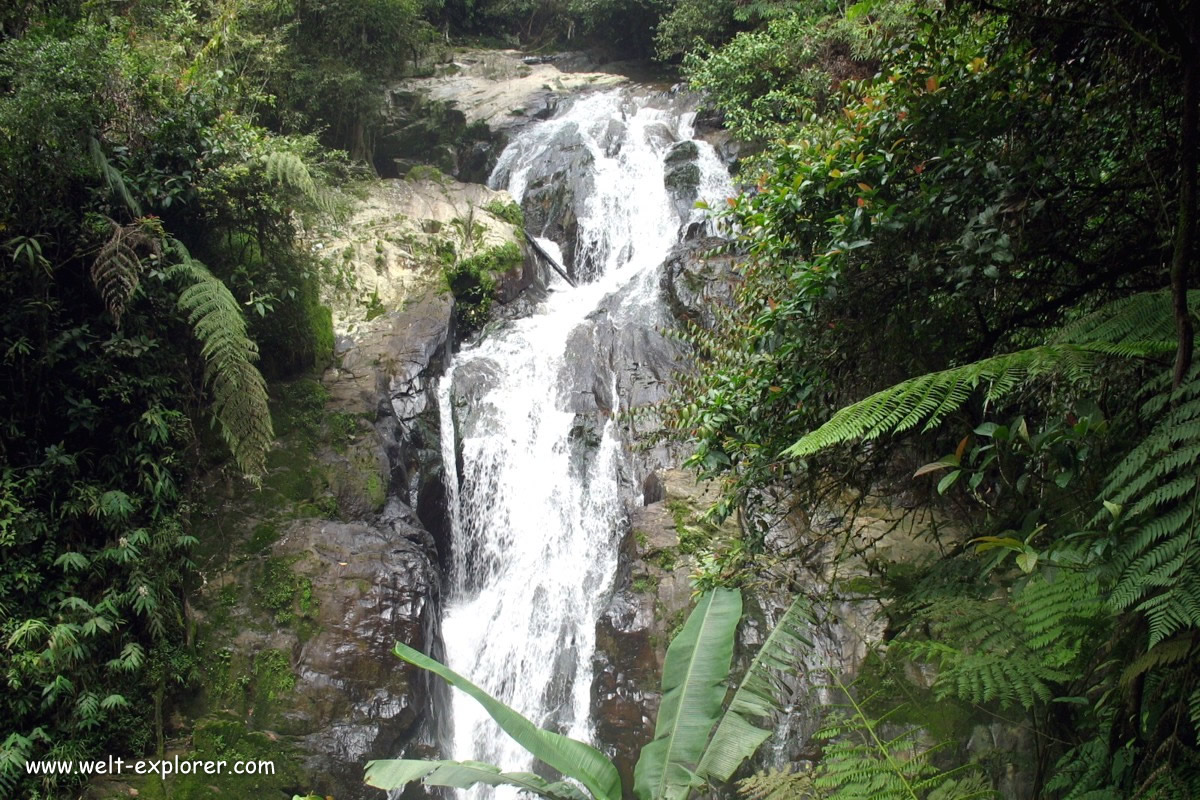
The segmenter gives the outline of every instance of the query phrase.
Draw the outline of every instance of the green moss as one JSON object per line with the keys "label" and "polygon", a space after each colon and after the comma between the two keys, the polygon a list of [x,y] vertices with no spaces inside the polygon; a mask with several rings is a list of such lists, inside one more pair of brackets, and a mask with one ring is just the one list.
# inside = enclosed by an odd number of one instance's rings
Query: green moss
{"label": "green moss", "polygon": [[[309,785],[300,767],[301,757],[290,744],[261,732],[251,730],[241,721],[222,716],[202,719],[193,730],[190,749],[178,754],[179,762],[214,762],[211,773],[174,774],[164,779],[157,774],[137,776],[127,769],[122,777],[133,786],[142,800],[210,800],[215,797],[231,800],[290,800],[297,788]],[[255,762],[257,774],[249,775],[234,774],[231,766],[236,762]],[[218,774],[215,765],[222,761],[226,762]]]}
{"label": "green moss", "polygon": [[316,303],[309,306],[309,317],[315,344],[315,364],[320,365],[333,359],[334,348],[334,338],[332,310],[327,306]]}
{"label": "green moss", "polygon": [[661,550],[654,554],[649,560],[662,570],[668,572],[674,571],[677,565],[678,559],[678,552],[673,548],[668,547]]}
{"label": "green moss", "polygon": [[386,489],[380,476],[377,472],[372,472],[367,478],[365,488],[368,502],[375,511],[380,511],[384,507],[387,498]]}
{"label": "green moss", "polygon": [[298,431],[311,436],[316,434],[324,414],[324,408],[330,397],[329,393],[319,380],[307,376],[293,381],[271,384],[271,407],[275,433],[279,438]]}
{"label": "green moss", "polygon": [[299,619],[312,618],[315,613],[315,601],[312,596],[311,580],[306,576],[297,574],[293,569],[294,559],[267,558],[256,575],[253,593],[256,606],[272,617],[277,625],[289,625]]}
{"label": "green moss", "polygon": [[525,225],[525,219],[522,208],[514,201],[506,202],[499,199],[495,199],[483,205],[483,209],[494,216],[507,222],[519,228],[523,229]]}
{"label": "green moss", "polygon": [[313,497],[317,486],[309,464],[297,463],[294,453],[283,450],[274,450],[267,458],[268,474],[263,480],[264,498],[269,508],[277,506],[277,498],[269,498],[268,492],[278,494],[283,500],[293,503],[299,503]]}
{"label": "green moss", "polygon": [[679,192],[695,191],[699,187],[701,176],[700,170],[697,165],[688,163],[670,170],[664,175],[664,183],[668,189]]}
{"label": "green moss", "polygon": [[379,297],[377,291],[373,291],[365,303],[366,308],[365,317],[367,321],[371,321],[385,314],[386,310]]}
{"label": "green moss", "polygon": [[635,578],[632,583],[632,587],[633,591],[642,594],[654,593],[658,586],[658,580],[653,576],[646,575]]}
{"label": "green moss", "polygon": [[644,550],[648,544],[648,538],[647,534],[644,530],[634,529],[633,532],[634,539],[639,549]]}
{"label": "green moss", "polygon": [[298,504],[295,509],[295,518],[315,518],[332,519],[337,517],[339,509],[336,498],[331,495],[324,495]]}
{"label": "green moss", "polygon": [[405,180],[416,181],[420,181],[425,180],[432,181],[441,185],[448,183],[450,179],[440,170],[436,166],[422,164],[412,167],[405,176]]}
{"label": "green moss", "polygon": [[672,515],[681,553],[692,554],[704,549],[719,537],[720,529],[716,526],[703,520],[696,512],[694,508],[682,499],[671,499],[665,505]]}
{"label": "green moss", "polygon": [[250,537],[243,546],[243,550],[250,554],[258,554],[266,551],[279,539],[281,532],[277,524],[272,521],[266,521],[255,526]]}
{"label": "green moss", "polygon": [[330,441],[335,450],[340,452],[345,451],[347,444],[356,438],[360,430],[360,417],[351,413],[340,411],[333,411],[326,416],[326,423],[328,428]]}
{"label": "green moss", "polygon": [[522,264],[524,257],[520,247],[513,241],[489,249],[447,267],[444,273],[446,282],[455,299],[455,319],[465,332],[475,331],[486,322],[494,297],[496,277]]}
{"label": "green moss", "polygon": [[291,692],[295,686],[295,676],[292,671],[289,655],[284,651],[277,649],[268,649],[258,653],[254,660],[254,677],[253,690],[256,701],[261,704],[274,702]]}

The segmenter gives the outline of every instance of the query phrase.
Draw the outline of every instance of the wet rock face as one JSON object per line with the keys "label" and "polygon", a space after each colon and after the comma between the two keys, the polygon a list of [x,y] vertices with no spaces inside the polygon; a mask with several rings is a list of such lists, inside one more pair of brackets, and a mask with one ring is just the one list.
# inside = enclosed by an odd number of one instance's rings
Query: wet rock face
{"label": "wet rock face", "polygon": [[[552,154],[532,166],[527,176],[527,186],[522,202],[527,231],[533,235],[551,239],[559,243],[563,254],[563,264],[574,281],[591,274],[590,264],[577,264],[578,234],[578,219],[583,210],[584,199],[591,193],[593,177],[591,171],[594,161],[577,128],[568,125],[558,132],[556,141],[546,151]],[[505,181],[505,176],[499,176],[501,186]]]}
{"label": "wet rock face", "polygon": [[391,651],[398,640],[428,653],[439,651],[440,580],[433,541],[406,505],[393,500],[374,523],[301,522],[276,547],[277,556],[299,558],[292,569],[310,582],[313,597],[319,598],[313,637],[290,644],[296,673],[293,699],[278,712],[282,729],[299,739],[307,770],[315,779],[314,790],[341,798],[369,797],[375,794],[362,785],[362,769],[368,759],[430,754],[438,733],[433,723],[442,688],[433,684],[425,672],[397,660]]}
{"label": "wet rock face", "polygon": [[597,649],[592,690],[592,711],[599,741],[607,747],[627,787],[632,786],[632,773],[642,746],[651,740],[660,697],[659,691],[661,671],[669,641],[685,619],[691,605],[690,575],[697,563],[681,544],[679,531],[701,506],[712,500],[711,494],[697,485],[689,472],[666,470],[645,479],[642,489],[657,498],[632,511],[629,532],[623,541],[615,595],[597,624]]}
{"label": "wet rock face", "polygon": [[716,308],[731,304],[739,278],[734,271],[735,257],[727,255],[710,255],[711,251],[727,242],[713,236],[683,242],[672,250],[664,264],[661,286],[665,300],[673,316],[679,321],[691,322],[710,329],[714,324]]}
{"label": "wet rock face", "polygon": [[331,409],[375,418],[374,426],[386,454],[389,473],[386,482],[389,494],[400,497],[414,509],[423,526],[433,534],[442,566],[448,564],[450,533],[445,515],[443,470],[435,389],[453,338],[452,299],[446,294],[431,291],[397,311],[393,311],[355,339],[338,342],[339,365],[328,369],[323,381],[331,393]]}
{"label": "wet rock face", "polygon": [[664,175],[664,183],[681,218],[687,219],[698,197],[701,172],[698,162],[699,152],[696,143],[690,140],[677,143],[671,147],[664,159],[665,168]]}
{"label": "wet rock face", "polygon": [[438,756],[449,702],[445,686],[391,654],[398,641],[440,658],[441,562],[449,558],[442,497],[442,466],[434,386],[453,335],[450,298],[435,292],[340,338],[337,365],[327,370],[320,384],[310,378],[298,383],[305,391],[275,387],[280,435],[260,491],[214,490],[212,509],[194,524],[207,552],[198,557],[204,585],[190,603],[203,675],[201,693],[190,712],[200,728],[216,719],[278,742],[302,773],[295,788],[351,800],[377,795],[362,784],[365,762],[374,758]]}

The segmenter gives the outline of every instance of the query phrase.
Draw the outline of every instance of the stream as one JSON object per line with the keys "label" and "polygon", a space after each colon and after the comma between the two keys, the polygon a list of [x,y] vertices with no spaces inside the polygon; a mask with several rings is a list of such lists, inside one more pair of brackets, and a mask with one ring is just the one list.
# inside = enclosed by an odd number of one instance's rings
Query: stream
{"label": "stream", "polygon": [[[604,306],[616,327],[654,329],[667,323],[659,295],[660,264],[691,223],[702,222],[702,214],[666,187],[667,157],[680,143],[694,139],[693,114],[678,99],[642,86],[580,95],[551,118],[522,129],[502,152],[489,183],[508,190],[530,213],[532,191],[565,180],[573,240],[539,239],[550,252],[566,254],[576,287],[554,274],[547,295],[528,316],[506,324],[453,357],[437,390],[442,431],[444,464],[460,464],[447,478],[454,564],[442,632],[449,666],[541,725],[585,741],[595,741],[590,709],[596,622],[612,591],[619,543],[628,506],[642,501],[630,485],[627,447],[615,422],[622,408],[620,351],[593,374],[609,383],[595,392],[611,400],[590,425],[582,424],[577,399],[577,349],[567,344],[585,333],[587,320]],[[529,770],[532,758],[495,725],[476,702],[455,691],[450,758],[494,763],[506,770]],[[713,202],[731,193],[728,173],[708,143],[696,141],[691,161],[699,172],[698,198]],[[514,796],[507,790],[477,789],[474,796]]]}

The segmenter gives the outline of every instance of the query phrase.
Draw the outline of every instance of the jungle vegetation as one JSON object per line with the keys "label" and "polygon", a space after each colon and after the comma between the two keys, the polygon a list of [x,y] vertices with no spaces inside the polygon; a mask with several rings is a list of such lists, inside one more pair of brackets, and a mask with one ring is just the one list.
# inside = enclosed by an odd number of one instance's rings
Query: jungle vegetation
{"label": "jungle vegetation", "polygon": [[[685,55],[685,71],[744,140],[758,143],[739,175],[746,190],[719,209],[743,257],[736,296],[712,328],[686,332],[698,366],[683,377],[668,411],[671,438],[697,445],[690,463],[726,489],[714,517],[742,514],[742,535],[709,540],[698,584],[810,591],[818,616],[832,618],[843,600],[876,601],[887,628],[855,685],[837,687],[847,706],[847,724],[834,724],[814,773],[769,773],[742,785],[749,797],[947,797],[925,772],[968,768],[980,756],[944,723],[966,715],[1018,730],[1025,743],[1015,758],[1033,796],[1051,798],[1193,797],[1200,793],[1200,632],[1197,415],[1200,374],[1195,361],[1198,112],[1200,104],[1200,4],[1191,1],[967,2],[795,4],[793,13]],[[857,525],[852,511],[884,502],[936,512],[918,532],[925,557],[889,557],[889,533]],[[773,519],[798,512],[823,521],[804,542],[776,536]],[[995,764],[983,761],[991,789],[1013,791]]]}
{"label": "jungle vegetation", "polygon": [[[887,629],[859,684],[832,686],[846,706],[820,733],[824,756],[812,770],[765,773],[740,784],[749,799],[984,796],[1002,780],[1000,763],[979,762],[938,720],[991,718],[1025,737],[1023,773],[1039,798],[1200,797],[1200,590],[1196,500],[1200,451],[1200,370],[1194,360],[1200,9],[1198,0],[361,0],[115,0],[23,0],[0,7],[0,715],[0,796],[63,797],[77,789],[67,778],[26,777],[25,758],[73,759],[161,749],[163,707],[196,673],[182,610],[191,574],[188,478],[219,466],[253,482],[271,440],[270,384],[328,359],[333,331],[318,298],[320,267],[297,244],[304,227],[341,206],[333,187],[368,170],[384,81],[425,69],[447,43],[475,36],[535,49],[603,42],[613,55],[676,62],[730,131],[750,145],[739,175],[745,190],[718,209],[742,258],[736,299],[712,327],[683,333],[697,358],[666,411],[667,436],[694,448],[693,467],[726,488],[714,516],[742,515],[742,536],[704,541],[697,587],[710,599],[752,589],[802,594],[810,566],[835,567],[830,589],[804,602],[823,620],[844,600],[878,601]],[[801,509],[812,515],[881,498],[937,510],[925,561],[890,561],[883,540],[856,541],[851,518],[799,543],[772,537],[772,519]],[[676,793],[731,774],[698,769],[702,751],[735,707],[709,708],[700,749],[674,761],[649,754]]]}

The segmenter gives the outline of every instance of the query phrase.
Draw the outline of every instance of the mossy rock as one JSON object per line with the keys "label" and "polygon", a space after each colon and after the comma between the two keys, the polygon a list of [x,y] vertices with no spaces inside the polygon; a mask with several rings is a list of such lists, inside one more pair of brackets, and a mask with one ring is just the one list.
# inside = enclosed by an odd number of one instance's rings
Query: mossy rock
{"label": "mossy rock", "polygon": [[689,140],[677,144],[672,147],[665,158],[664,163],[669,166],[675,166],[695,161],[699,156],[699,150],[695,141]]}
{"label": "mossy rock", "polygon": [[[85,796],[94,800],[126,800],[133,795],[143,800],[288,800],[298,792],[303,793],[310,784],[301,766],[302,757],[287,740],[269,732],[252,730],[239,720],[224,716],[215,716],[197,722],[188,746],[168,752],[165,757],[170,774],[164,778],[159,773],[138,775],[129,760],[120,777],[93,785]],[[240,764],[239,769],[255,774],[235,774],[235,763]],[[159,761],[157,756],[146,756],[142,762]]]}
{"label": "mossy rock", "polygon": [[689,194],[697,192],[701,179],[700,167],[692,163],[688,163],[668,170],[664,176],[664,181],[667,188],[673,192],[681,194]]}

